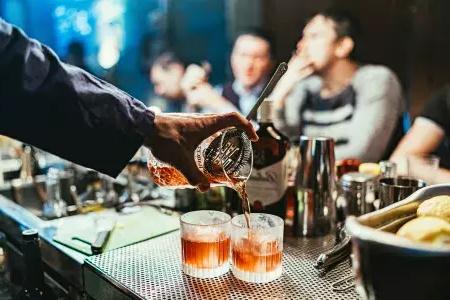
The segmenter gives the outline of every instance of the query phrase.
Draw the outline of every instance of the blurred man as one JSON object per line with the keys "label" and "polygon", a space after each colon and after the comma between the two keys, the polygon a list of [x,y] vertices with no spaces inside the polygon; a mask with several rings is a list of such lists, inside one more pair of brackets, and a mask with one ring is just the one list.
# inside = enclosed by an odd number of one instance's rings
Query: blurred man
{"label": "blurred man", "polygon": [[388,155],[400,138],[402,131],[400,122],[403,110],[403,103],[401,87],[395,74],[384,66],[368,65],[361,65],[356,61],[360,46],[359,37],[360,30],[357,20],[345,12],[326,11],[316,15],[308,22],[303,31],[303,36],[297,44],[297,50],[290,62],[288,71],[281,79],[270,97],[275,101],[275,106],[277,125],[293,138],[297,138],[301,134],[309,136],[328,136],[334,138],[336,145],[336,159],[357,158],[363,161],[377,161]]}
{"label": "blurred man", "polygon": [[230,60],[234,80],[223,85],[223,87],[214,89],[207,81],[207,73],[204,69],[196,65],[192,65],[187,68],[186,74],[182,82],[182,87],[185,92],[187,101],[191,104],[201,108],[207,112],[220,112],[239,111],[245,115],[249,113],[266,84],[273,67],[273,46],[270,37],[264,33],[255,30],[242,33],[236,38],[231,55]]}
{"label": "blurred man", "polygon": [[150,79],[154,87],[155,94],[163,98],[167,102],[163,104],[158,103],[157,106],[163,106],[161,109],[168,112],[182,112],[186,111],[186,104],[185,97],[180,84],[185,72],[185,64],[172,52],[164,52],[155,59],[150,70]]}
{"label": "blurred man", "polygon": [[[428,184],[439,183],[450,183],[450,169],[440,168],[439,170],[429,169],[425,161],[420,160],[422,156],[431,154],[437,150],[444,140],[450,140],[450,86],[447,86],[440,91],[426,104],[424,109],[420,116],[416,118],[412,127],[404,137],[390,158],[400,164],[401,164],[407,156],[417,156],[417,159],[408,160],[416,165],[408,166],[408,171],[412,174],[406,174],[409,176],[418,177],[425,180]],[[450,168],[450,151],[446,145],[441,157],[441,166]]]}

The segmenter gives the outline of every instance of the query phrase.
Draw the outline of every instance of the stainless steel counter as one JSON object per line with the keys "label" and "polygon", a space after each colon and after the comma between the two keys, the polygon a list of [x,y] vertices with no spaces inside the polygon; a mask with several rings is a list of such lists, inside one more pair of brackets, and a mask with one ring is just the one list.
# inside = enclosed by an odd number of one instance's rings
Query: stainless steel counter
{"label": "stainless steel counter", "polygon": [[211,279],[197,279],[184,275],[181,271],[180,244],[178,231],[161,236],[144,242],[110,251],[100,255],[89,257],[53,241],[53,237],[61,220],[44,221],[10,200],[0,196],[0,230],[6,233],[9,241],[17,246],[20,241],[22,229],[29,227],[38,228],[41,238],[43,260],[50,271],[59,278],[61,283],[73,299],[84,299],[86,293],[95,299],[243,299],[357,299],[356,291],[352,289],[346,293],[337,293],[332,291],[331,284],[350,275],[352,271],[348,261],[341,264],[324,276],[320,275],[313,265],[319,254],[333,246],[333,238],[301,239],[289,237],[285,239],[283,262],[283,276],[274,282],[266,284],[249,284],[238,280],[229,273],[222,277]]}
{"label": "stainless steel counter", "polygon": [[[8,258],[11,262],[10,267],[13,268],[13,273],[22,273],[22,261],[20,248],[21,240],[21,232],[27,228],[34,228],[38,230],[41,240],[41,251],[47,277],[52,279],[52,283],[56,284],[70,299],[85,299],[85,288],[83,270],[82,266],[85,260],[88,256],[54,241],[53,238],[58,231],[68,227],[68,225],[78,228],[85,228],[86,218],[90,216],[95,217],[102,215],[118,215],[114,209],[109,209],[87,215],[79,215],[52,220],[45,220],[41,219],[28,210],[14,202],[0,195],[0,232],[6,233],[7,243]],[[155,204],[169,205],[168,201],[164,200],[159,201],[155,200]],[[20,277],[17,284],[21,284]],[[146,230],[143,226],[140,230]]]}
{"label": "stainless steel counter", "polygon": [[347,293],[332,292],[331,284],[352,274],[349,262],[343,262],[324,276],[320,276],[318,272],[313,266],[318,255],[325,250],[333,247],[333,240],[331,236],[315,239],[306,239],[286,238],[283,257],[283,274],[281,278],[273,282],[265,284],[251,284],[243,282],[233,277],[230,272],[221,277],[209,279],[198,279],[187,276],[181,272],[180,243],[179,230],[142,243],[118,249],[99,255],[87,258],[84,266],[85,286],[87,293],[95,299],[244,299],[356,299],[357,295],[354,289],[350,289]]}

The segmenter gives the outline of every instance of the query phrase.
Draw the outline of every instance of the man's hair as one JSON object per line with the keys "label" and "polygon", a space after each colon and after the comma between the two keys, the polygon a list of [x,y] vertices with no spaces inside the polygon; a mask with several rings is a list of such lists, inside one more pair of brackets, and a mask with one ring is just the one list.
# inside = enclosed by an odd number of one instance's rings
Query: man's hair
{"label": "man's hair", "polygon": [[185,63],[172,51],[165,51],[156,57],[153,62],[152,66],[159,66],[163,69],[165,70],[170,67],[169,66],[174,64],[178,64],[184,67],[185,67]]}
{"label": "man's hair", "polygon": [[248,35],[254,37],[259,38],[267,42],[269,46],[269,50],[271,58],[274,59],[275,57],[275,44],[273,36],[268,32],[262,29],[258,28],[248,28],[243,30],[239,31],[234,40],[233,44],[233,48],[234,46],[239,37],[246,35]]}
{"label": "man's hair", "polygon": [[332,20],[335,25],[334,27],[338,38],[350,37],[353,40],[354,46],[352,50],[349,55],[349,58],[353,60],[359,60],[361,53],[361,37],[362,33],[361,26],[359,20],[347,11],[343,10],[332,9],[328,9],[320,12],[314,15],[319,15],[331,20]]}

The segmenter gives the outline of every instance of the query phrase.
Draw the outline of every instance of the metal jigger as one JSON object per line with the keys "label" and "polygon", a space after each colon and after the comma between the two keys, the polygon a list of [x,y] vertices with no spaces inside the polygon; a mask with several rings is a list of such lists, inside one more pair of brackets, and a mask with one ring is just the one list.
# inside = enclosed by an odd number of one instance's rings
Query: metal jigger
{"label": "metal jigger", "polygon": [[300,157],[296,181],[296,204],[294,212],[294,234],[297,236],[304,236],[308,237],[323,236],[331,232],[334,226],[335,212],[334,198],[335,190],[335,163],[334,142],[332,138],[322,137],[313,137],[301,136],[300,141]]}

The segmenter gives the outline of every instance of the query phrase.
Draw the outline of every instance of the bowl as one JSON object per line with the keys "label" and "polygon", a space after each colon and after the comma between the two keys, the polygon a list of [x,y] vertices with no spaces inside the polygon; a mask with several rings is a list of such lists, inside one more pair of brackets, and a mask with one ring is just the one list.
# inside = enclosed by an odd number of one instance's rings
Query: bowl
{"label": "bowl", "polygon": [[423,188],[415,192],[405,199],[374,212],[358,217],[348,217],[346,223],[346,229],[352,237],[353,265],[356,278],[356,287],[359,294],[363,299],[450,299],[450,248],[441,248],[408,240],[394,234],[404,223],[416,217],[416,211],[421,202],[438,195],[450,195],[450,184],[442,184]]}

